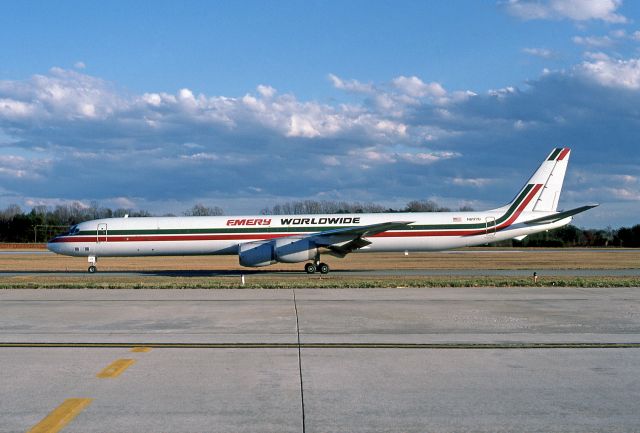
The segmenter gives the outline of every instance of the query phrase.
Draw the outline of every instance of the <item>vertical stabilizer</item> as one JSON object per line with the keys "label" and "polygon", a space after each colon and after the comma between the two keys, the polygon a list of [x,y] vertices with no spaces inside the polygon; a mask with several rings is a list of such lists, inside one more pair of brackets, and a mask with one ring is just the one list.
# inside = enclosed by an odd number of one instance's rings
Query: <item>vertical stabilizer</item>
{"label": "vertical stabilizer", "polygon": [[570,155],[570,148],[556,148],[549,156],[545,162],[541,166],[539,170],[545,169],[546,180],[540,194],[537,199],[533,207],[533,211],[556,211],[558,206],[561,191]]}
{"label": "vertical stabilizer", "polygon": [[504,207],[518,212],[530,211],[551,212],[556,211],[558,204],[570,153],[570,148],[555,148],[543,162],[513,201]]}

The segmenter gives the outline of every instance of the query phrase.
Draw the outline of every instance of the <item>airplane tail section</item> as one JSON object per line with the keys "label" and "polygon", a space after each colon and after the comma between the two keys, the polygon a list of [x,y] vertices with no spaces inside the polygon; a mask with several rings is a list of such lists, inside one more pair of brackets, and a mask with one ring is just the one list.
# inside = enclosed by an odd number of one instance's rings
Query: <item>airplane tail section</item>
{"label": "airplane tail section", "polygon": [[570,148],[555,148],[543,162],[513,201],[505,207],[517,209],[518,213],[531,211],[554,212],[557,208],[570,154]]}
{"label": "airplane tail section", "polygon": [[550,154],[537,171],[528,183],[538,183],[543,184],[541,191],[531,210],[536,211],[556,211],[557,209],[563,183],[571,152],[569,148],[556,148]]}

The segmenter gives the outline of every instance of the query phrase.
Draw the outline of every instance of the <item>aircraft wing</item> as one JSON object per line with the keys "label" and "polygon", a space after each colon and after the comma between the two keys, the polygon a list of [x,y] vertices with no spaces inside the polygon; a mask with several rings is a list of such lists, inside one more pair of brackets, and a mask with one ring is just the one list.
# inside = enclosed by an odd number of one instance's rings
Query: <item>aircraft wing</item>
{"label": "aircraft wing", "polygon": [[592,205],[587,205],[569,210],[538,218],[524,222],[524,224],[532,225],[537,224],[543,224],[555,222],[563,219],[577,214],[593,208],[598,206],[598,204],[594,204]]}
{"label": "aircraft wing", "polygon": [[392,221],[387,222],[362,226],[355,226],[329,230],[312,234],[310,237],[315,244],[319,247],[325,247],[334,255],[342,257],[355,250],[366,246],[372,243],[364,238],[370,236],[390,230],[406,228],[414,221]]}

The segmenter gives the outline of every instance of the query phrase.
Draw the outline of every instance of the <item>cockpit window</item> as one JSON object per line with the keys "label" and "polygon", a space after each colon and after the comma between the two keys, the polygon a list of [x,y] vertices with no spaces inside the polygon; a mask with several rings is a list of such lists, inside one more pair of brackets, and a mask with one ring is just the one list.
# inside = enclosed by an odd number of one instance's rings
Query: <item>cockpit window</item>
{"label": "cockpit window", "polygon": [[78,225],[74,225],[72,226],[71,226],[65,235],[70,236],[72,236],[80,232],[79,231]]}

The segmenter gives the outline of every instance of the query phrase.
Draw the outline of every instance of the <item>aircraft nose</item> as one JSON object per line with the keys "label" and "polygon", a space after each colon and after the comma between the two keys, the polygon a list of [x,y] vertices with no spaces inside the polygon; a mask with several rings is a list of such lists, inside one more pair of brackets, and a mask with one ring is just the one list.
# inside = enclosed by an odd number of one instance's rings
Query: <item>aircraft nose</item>
{"label": "aircraft nose", "polygon": [[55,241],[53,240],[49,242],[48,242],[46,246],[49,251],[56,253],[60,253],[62,244],[57,242],[53,242]]}

